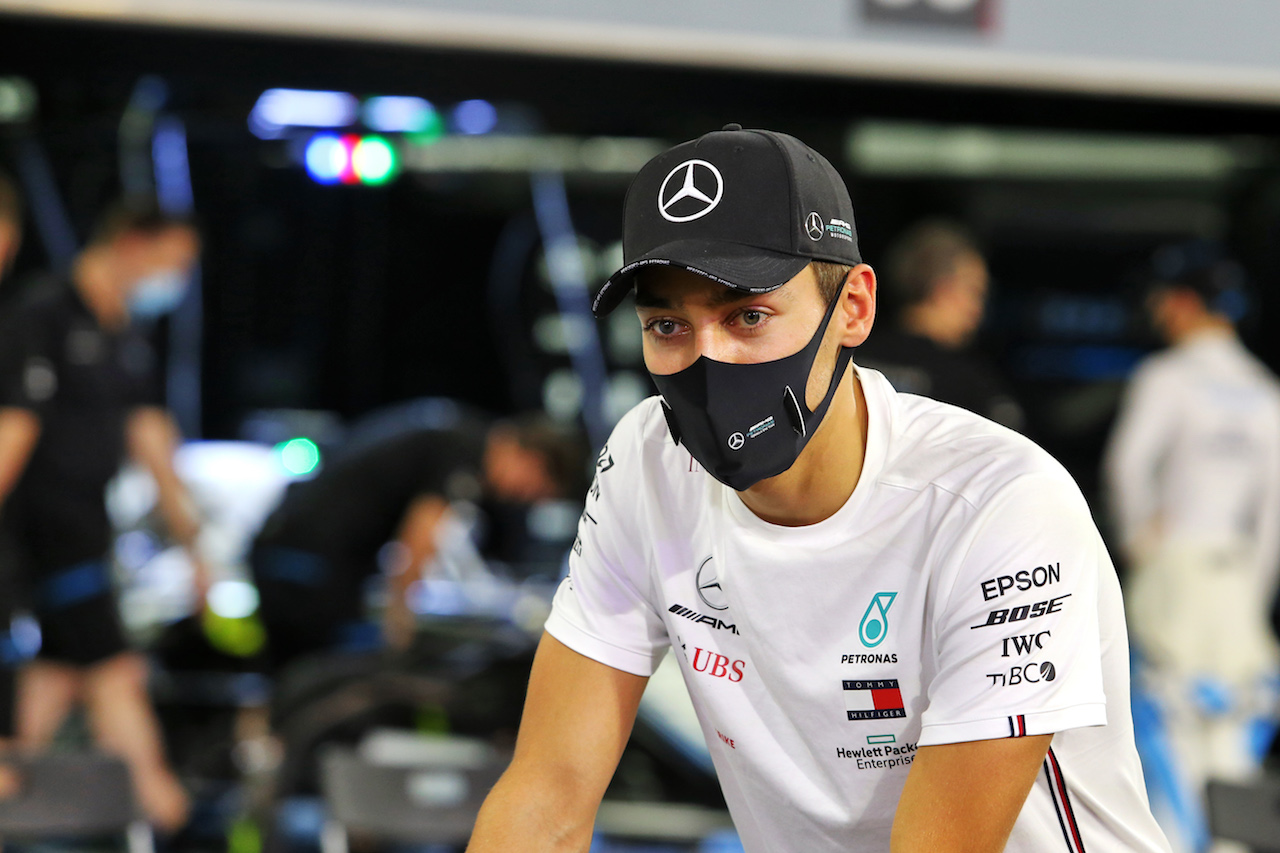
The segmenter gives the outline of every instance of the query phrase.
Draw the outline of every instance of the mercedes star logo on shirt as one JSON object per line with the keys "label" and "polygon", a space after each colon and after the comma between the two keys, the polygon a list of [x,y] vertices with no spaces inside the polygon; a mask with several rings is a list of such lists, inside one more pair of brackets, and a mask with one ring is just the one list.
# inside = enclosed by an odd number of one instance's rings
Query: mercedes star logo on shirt
{"label": "mercedes star logo on shirt", "polygon": [[727,597],[720,583],[717,572],[713,563],[713,557],[708,557],[701,564],[696,575],[697,592],[702,601],[709,607],[715,610],[725,610],[729,607]]}
{"label": "mercedes star logo on shirt", "polygon": [[[689,160],[675,167],[663,181],[658,194],[658,205],[661,215],[670,222],[679,223],[699,219],[715,208],[720,202],[724,188],[722,175],[715,166],[704,160]],[[680,174],[679,181],[672,182]]]}

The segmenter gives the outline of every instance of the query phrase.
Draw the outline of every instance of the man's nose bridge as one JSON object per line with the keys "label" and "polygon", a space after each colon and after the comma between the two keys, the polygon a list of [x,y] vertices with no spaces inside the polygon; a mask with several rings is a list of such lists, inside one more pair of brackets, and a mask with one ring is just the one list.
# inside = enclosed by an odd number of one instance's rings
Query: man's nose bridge
{"label": "man's nose bridge", "polygon": [[696,333],[697,349],[697,355],[706,357],[714,361],[725,362],[734,362],[738,349],[738,343],[724,326],[718,322],[705,322],[699,326]]}

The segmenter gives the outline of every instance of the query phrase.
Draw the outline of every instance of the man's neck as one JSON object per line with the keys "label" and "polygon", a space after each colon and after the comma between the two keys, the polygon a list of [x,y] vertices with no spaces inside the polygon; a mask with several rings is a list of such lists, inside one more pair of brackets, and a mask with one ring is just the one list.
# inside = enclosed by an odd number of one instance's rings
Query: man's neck
{"label": "man's neck", "polygon": [[1211,314],[1198,317],[1173,331],[1169,336],[1171,345],[1188,344],[1198,340],[1215,338],[1234,337],[1236,333],[1234,327],[1229,320],[1218,315]]}
{"label": "man's neck", "polygon": [[127,307],[122,296],[109,260],[91,247],[85,250],[76,261],[72,271],[72,281],[82,300],[102,327],[115,330],[120,329],[127,325],[128,317]]}
{"label": "man's neck", "polygon": [[849,366],[825,417],[793,466],[784,473],[760,482],[740,494],[742,501],[755,515],[770,523],[786,526],[801,526],[817,523],[835,514],[850,498],[860,478],[865,457],[868,421],[865,394],[853,366]]}

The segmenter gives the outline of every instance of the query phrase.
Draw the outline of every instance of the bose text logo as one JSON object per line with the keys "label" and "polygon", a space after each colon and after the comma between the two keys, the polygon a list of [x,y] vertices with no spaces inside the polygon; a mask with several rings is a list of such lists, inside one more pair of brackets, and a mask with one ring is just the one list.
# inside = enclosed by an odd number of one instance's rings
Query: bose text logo
{"label": "bose text logo", "polygon": [[[675,167],[664,179],[658,194],[658,208],[664,219],[674,223],[693,221],[706,215],[717,207],[723,195],[724,185],[722,175],[715,166],[704,160],[695,159],[687,161]],[[680,175],[679,180],[669,192],[673,179]]]}
{"label": "bose text logo", "polygon": [[1012,608],[1006,608],[991,611],[988,616],[986,622],[970,627],[973,629],[1021,621],[1031,618],[1036,618],[1049,614],[1059,612],[1062,607],[1062,600],[1072,595],[1069,593],[1044,601],[1037,602],[1032,605],[1024,605]]}

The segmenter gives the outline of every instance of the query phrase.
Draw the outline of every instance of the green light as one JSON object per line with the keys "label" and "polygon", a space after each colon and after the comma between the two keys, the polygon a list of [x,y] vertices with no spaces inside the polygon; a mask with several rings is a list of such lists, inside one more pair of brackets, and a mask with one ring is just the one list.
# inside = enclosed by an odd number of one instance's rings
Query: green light
{"label": "green light", "polygon": [[434,111],[427,116],[421,129],[409,135],[408,139],[414,144],[424,146],[431,145],[437,142],[444,136],[445,128],[443,120],[439,114]]}
{"label": "green light", "polygon": [[294,475],[305,475],[314,471],[320,463],[320,452],[318,446],[308,438],[298,437],[276,446],[279,454],[281,463],[287,472]]}
{"label": "green light", "polygon": [[378,136],[366,136],[355,145],[351,158],[353,170],[361,182],[367,185],[380,185],[388,182],[395,176],[398,164],[395,150],[386,139]]}

